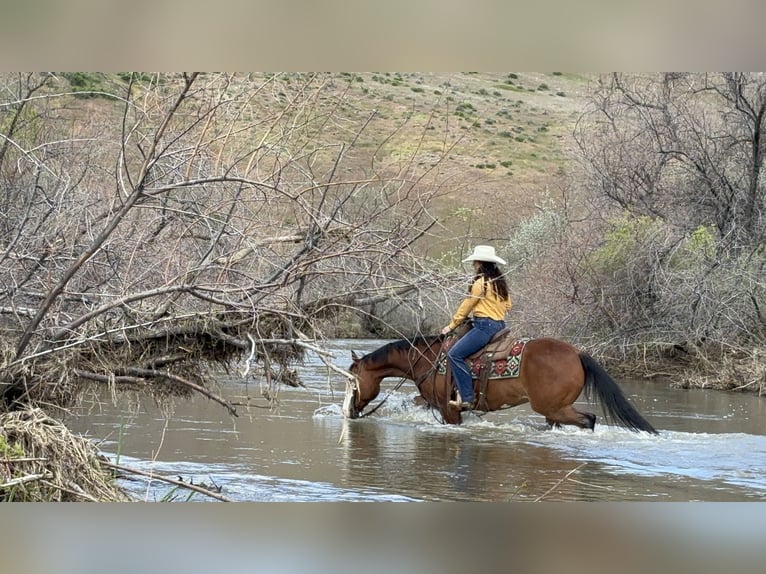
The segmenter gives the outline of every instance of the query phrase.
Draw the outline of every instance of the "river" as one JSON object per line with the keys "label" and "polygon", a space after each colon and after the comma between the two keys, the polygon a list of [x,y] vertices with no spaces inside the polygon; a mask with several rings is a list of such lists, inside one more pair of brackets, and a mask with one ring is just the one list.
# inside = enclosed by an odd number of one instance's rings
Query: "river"
{"label": "river", "polygon": [[[124,465],[220,489],[222,495],[238,501],[753,501],[766,500],[766,398],[708,390],[684,390],[649,381],[618,381],[630,401],[661,433],[657,437],[603,424],[599,405],[589,407],[599,415],[595,431],[569,428],[546,430],[543,418],[524,406],[482,416],[468,415],[462,427],[442,425],[434,414],[413,404],[416,389],[408,382],[390,396],[382,408],[368,418],[349,421],[341,413],[345,381],[310,354],[297,369],[306,388],[280,387],[277,408],[238,407],[239,417],[233,418],[220,405],[200,396],[177,403],[170,419],[148,398],[137,407],[124,395],[115,402],[106,394],[84,403],[67,422],[71,429],[93,439],[110,459]],[[139,500],[207,500],[203,495],[176,489],[167,483],[137,478],[120,481]],[[258,382],[245,382],[235,375],[220,375],[220,393],[230,400],[263,405]],[[330,344],[336,366],[348,367],[351,348],[361,353],[375,349],[386,341],[334,340]],[[381,397],[394,387],[396,380],[383,381]]]}

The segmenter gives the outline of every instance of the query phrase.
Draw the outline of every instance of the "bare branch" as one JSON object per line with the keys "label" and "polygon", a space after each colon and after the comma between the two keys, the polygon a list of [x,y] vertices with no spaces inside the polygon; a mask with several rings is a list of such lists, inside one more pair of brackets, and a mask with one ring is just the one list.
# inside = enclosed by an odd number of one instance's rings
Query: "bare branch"
{"label": "bare branch", "polygon": [[223,502],[233,502],[232,500],[218,493],[211,490],[192,483],[156,474],[152,472],[146,472],[141,470],[107,461],[100,461],[100,464],[110,468],[124,472],[141,476],[154,480],[171,484],[175,486],[193,491]]}

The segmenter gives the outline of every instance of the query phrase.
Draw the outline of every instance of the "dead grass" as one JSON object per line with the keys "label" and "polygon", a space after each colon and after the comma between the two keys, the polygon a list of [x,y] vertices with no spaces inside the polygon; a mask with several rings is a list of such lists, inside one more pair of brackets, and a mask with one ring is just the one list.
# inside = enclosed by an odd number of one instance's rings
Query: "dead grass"
{"label": "dead grass", "polygon": [[98,452],[89,440],[72,434],[62,423],[51,418],[40,409],[34,408],[0,414],[0,460],[0,501],[124,501],[129,499],[115,483],[111,471],[101,466]]}
{"label": "dead grass", "polygon": [[754,393],[760,396],[766,394],[766,348],[755,348],[747,351],[741,350],[722,350],[712,355],[700,355],[690,369],[686,370],[673,385],[681,388],[705,388],[728,391]]}
{"label": "dead grass", "polygon": [[616,376],[658,380],[665,382],[674,388],[707,389],[735,392],[753,393],[759,396],[766,394],[766,348],[755,347],[751,349],[735,348],[713,343],[698,347],[691,345],[665,345],[646,349],[628,356],[622,355],[618,357],[599,357],[610,372]]}

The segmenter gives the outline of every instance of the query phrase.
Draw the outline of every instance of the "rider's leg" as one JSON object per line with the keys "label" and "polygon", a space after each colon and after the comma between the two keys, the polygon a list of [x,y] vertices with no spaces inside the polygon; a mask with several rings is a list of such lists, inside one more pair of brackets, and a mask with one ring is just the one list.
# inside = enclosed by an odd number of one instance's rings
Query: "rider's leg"
{"label": "rider's leg", "polygon": [[504,328],[504,322],[480,318],[474,320],[474,325],[467,333],[452,346],[447,355],[451,365],[455,383],[459,393],[461,402],[474,403],[474,395],[473,380],[465,359],[472,354],[485,346],[497,332]]}

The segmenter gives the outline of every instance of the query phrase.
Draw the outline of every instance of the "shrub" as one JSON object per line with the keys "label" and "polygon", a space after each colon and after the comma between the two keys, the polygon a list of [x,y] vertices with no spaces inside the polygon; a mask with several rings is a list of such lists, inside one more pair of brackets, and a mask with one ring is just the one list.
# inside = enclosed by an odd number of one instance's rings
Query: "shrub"
{"label": "shrub", "polygon": [[100,73],[70,72],[66,72],[61,74],[69,83],[76,97],[81,98],[87,98],[108,97],[109,91],[105,76]]}
{"label": "shrub", "polygon": [[678,270],[690,269],[706,262],[712,261],[716,255],[716,235],[714,230],[707,226],[699,226],[682,240],[679,246],[670,259],[670,265],[673,269]]}
{"label": "shrub", "polygon": [[610,230],[605,234],[602,246],[593,252],[589,262],[593,269],[600,273],[607,274],[612,274],[620,269],[624,269],[631,259],[646,247],[662,229],[662,224],[659,220],[645,216],[634,217],[629,211],[610,221]]}
{"label": "shrub", "polygon": [[550,201],[546,200],[540,209],[531,217],[521,222],[513,236],[508,241],[507,253],[513,253],[513,260],[509,262],[509,269],[519,269],[530,264],[534,264],[535,260],[546,254],[552,245],[557,242],[563,231],[565,219]]}

